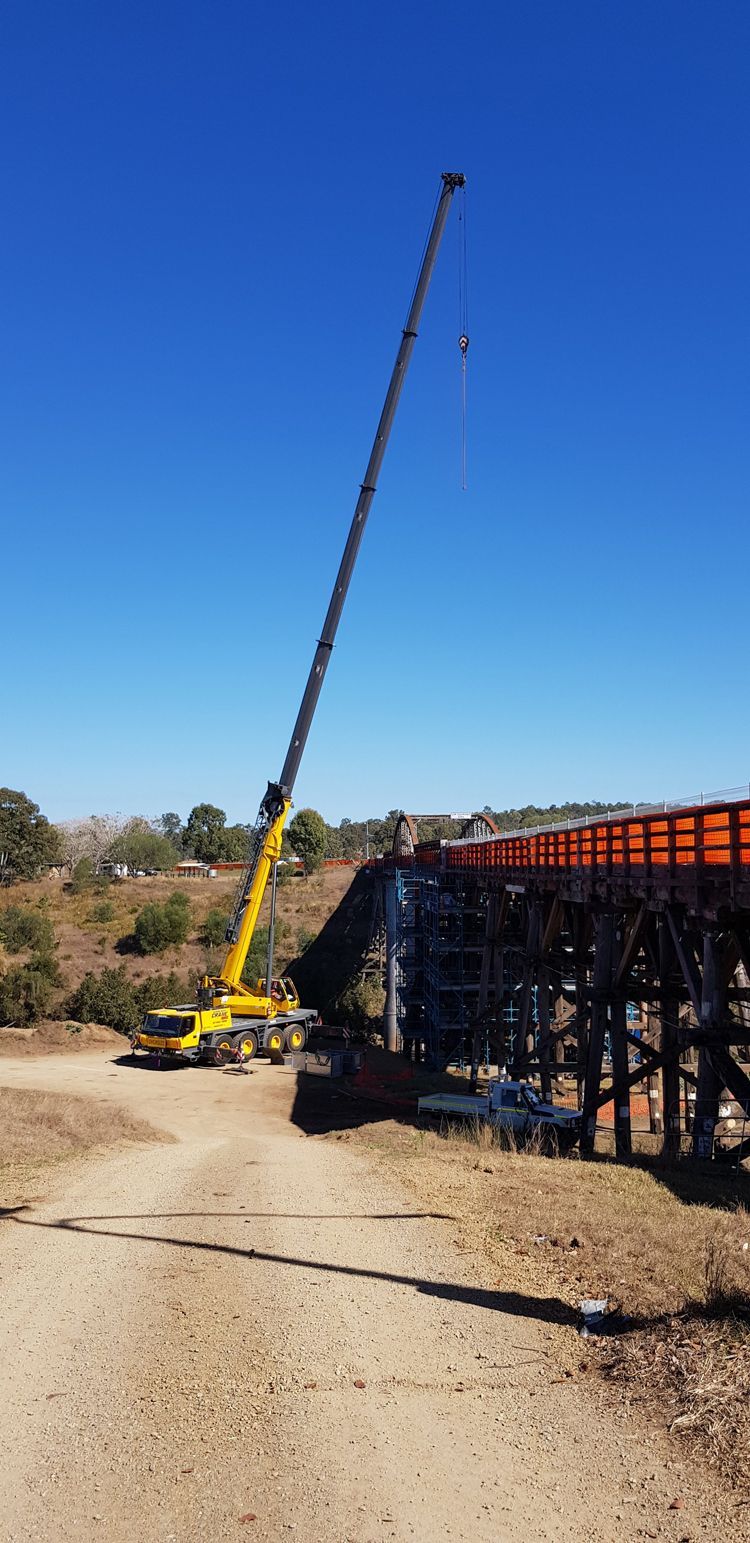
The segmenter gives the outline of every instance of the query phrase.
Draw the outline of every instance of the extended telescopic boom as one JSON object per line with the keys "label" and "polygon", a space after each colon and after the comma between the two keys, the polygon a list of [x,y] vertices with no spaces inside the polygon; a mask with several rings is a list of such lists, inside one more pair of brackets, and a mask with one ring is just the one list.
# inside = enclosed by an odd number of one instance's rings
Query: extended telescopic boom
{"label": "extended telescopic boom", "polygon": [[257,916],[255,879],[261,879],[260,866],[267,867],[261,883],[264,890],[273,857],[267,865],[263,864],[267,833],[288,807],[334,643],[335,637],[376,487],[379,474],[417,334],[417,330],[454,192],[466,183],[461,173],[443,173],[437,206],[378,427],[325,620],[279,781],[268,786],[253,834],[249,859],[226,935],[231,946],[221,979],[235,978],[245,937],[249,946],[254,920],[248,928],[248,904]]}
{"label": "extended telescopic boom", "polygon": [[417,334],[417,329],[434,268],[452,197],[456,189],[465,185],[464,175],[444,172],[439,200],[378,427],[335,584],[279,782],[279,789],[287,798],[291,795],[317,704],[377,483],[378,478]]}

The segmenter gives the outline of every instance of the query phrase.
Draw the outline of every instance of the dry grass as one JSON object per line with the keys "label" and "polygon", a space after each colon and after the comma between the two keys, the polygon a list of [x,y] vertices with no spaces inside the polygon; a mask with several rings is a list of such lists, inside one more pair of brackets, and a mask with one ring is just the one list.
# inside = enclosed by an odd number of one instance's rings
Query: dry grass
{"label": "dry grass", "polygon": [[[59,946],[57,955],[67,991],[75,989],[88,969],[97,972],[124,964],[129,976],[140,982],[173,968],[183,975],[199,975],[218,954],[201,944],[197,938],[208,911],[217,907],[229,913],[239,876],[233,872],[210,880],[153,876],[114,882],[103,895],[94,891],[74,896],[66,883],[56,878],[16,884],[3,895],[0,905],[45,903]],[[278,919],[289,924],[289,947],[293,956],[300,927],[317,934],[350,888],[356,869],[329,869],[307,880],[296,879],[278,889]],[[121,940],[131,935],[138,910],[151,901],[163,903],[176,888],[185,892],[190,904],[190,938],[182,947],[169,949],[164,955],[143,956],[118,949]],[[110,921],[102,922],[92,919],[96,907],[106,898],[114,910]],[[270,915],[270,896],[265,896],[259,924],[266,925]],[[284,969],[289,961],[279,952],[278,965]]]}
{"label": "dry grass", "polygon": [[[486,1127],[443,1136],[387,1121],[352,1132],[352,1139],[366,1141],[428,1207],[453,1214],[465,1246],[482,1253],[493,1266],[500,1285],[541,1299],[558,1298],[563,1316],[587,1297],[608,1297],[611,1308],[631,1319],[627,1332],[587,1343],[617,1393],[716,1461],[728,1477],[750,1484],[750,1466],[737,1444],[750,1445],[750,1216],[727,1174],[693,1173],[689,1164],[650,1168],[617,1164],[606,1160],[553,1159],[500,1144]],[[579,1342],[571,1340],[571,1369],[576,1368]]]}
{"label": "dry grass", "polygon": [[0,1087],[0,1196],[16,1198],[25,1178],[41,1166],[124,1142],[151,1143],[170,1139],[150,1125],[116,1106],[76,1096],[28,1089]]}
{"label": "dry grass", "polygon": [[687,1313],[675,1317],[653,1329],[619,1339],[602,1365],[631,1408],[641,1407],[649,1414],[657,1410],[671,1434],[699,1448],[717,1468],[743,1488],[750,1486],[750,1330],[746,1321],[727,1314],[714,1321]]}

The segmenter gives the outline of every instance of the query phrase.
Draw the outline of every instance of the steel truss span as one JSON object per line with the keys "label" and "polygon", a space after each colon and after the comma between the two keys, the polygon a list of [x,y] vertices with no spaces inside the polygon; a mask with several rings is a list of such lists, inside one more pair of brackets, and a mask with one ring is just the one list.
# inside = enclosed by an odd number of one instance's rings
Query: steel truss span
{"label": "steel truss span", "polygon": [[545,1098],[574,1075],[583,1116],[581,1147],[591,1152],[602,1108],[612,1105],[616,1154],[626,1157],[633,1151],[633,1091],[644,1085],[648,1112],[640,1122],[667,1156],[689,1149],[695,1158],[729,1157],[736,1165],[750,1149],[750,787],[707,801],[618,811],[608,818],[537,830],[419,843],[415,818],[398,834],[394,855],[383,863],[381,881],[396,890],[397,1019],[404,1052],[442,1066],[453,1060],[475,1066],[483,1054],[517,1074],[539,1076]]}

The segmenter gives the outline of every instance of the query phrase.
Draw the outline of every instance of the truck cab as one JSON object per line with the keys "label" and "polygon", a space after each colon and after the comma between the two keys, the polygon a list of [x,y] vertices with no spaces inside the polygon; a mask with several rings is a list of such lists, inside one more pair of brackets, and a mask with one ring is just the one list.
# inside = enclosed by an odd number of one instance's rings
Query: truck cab
{"label": "truck cab", "polygon": [[215,1049],[220,1040],[230,1040],[234,1032],[231,1014],[227,1008],[214,1008],[202,1009],[192,1003],[146,1013],[140,1030],[136,1031],[131,1041],[133,1055],[139,1049],[170,1055],[178,1055],[187,1060],[196,1061],[208,1048]]}

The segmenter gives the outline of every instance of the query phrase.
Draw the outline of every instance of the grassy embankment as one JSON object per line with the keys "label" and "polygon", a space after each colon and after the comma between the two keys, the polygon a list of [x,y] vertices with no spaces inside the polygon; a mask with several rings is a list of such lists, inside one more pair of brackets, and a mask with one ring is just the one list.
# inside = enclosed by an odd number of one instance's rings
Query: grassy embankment
{"label": "grassy embankment", "polygon": [[115,1105],[73,1095],[14,1087],[0,1087],[0,1129],[3,1135],[0,1150],[0,1206],[12,1206],[29,1199],[32,1188],[49,1169],[50,1165],[125,1143],[150,1143],[168,1141],[170,1137]]}

